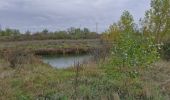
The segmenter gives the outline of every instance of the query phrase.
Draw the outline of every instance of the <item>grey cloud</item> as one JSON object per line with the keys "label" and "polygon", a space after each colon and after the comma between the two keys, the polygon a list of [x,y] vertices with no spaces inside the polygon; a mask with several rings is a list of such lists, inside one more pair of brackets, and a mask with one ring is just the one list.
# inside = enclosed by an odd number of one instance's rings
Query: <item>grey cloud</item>
{"label": "grey cloud", "polygon": [[149,9],[149,4],[150,0],[0,0],[0,24],[5,27],[8,27],[17,28],[23,31],[29,30],[34,31],[42,30],[44,28],[48,28],[52,31],[54,30],[65,29],[71,27],[71,26],[76,27],[87,27],[93,30],[95,30],[95,23],[98,22],[100,31],[102,31],[106,30],[109,25],[118,20],[123,10],[129,10],[133,15],[136,21],[141,17],[143,17],[145,10]]}

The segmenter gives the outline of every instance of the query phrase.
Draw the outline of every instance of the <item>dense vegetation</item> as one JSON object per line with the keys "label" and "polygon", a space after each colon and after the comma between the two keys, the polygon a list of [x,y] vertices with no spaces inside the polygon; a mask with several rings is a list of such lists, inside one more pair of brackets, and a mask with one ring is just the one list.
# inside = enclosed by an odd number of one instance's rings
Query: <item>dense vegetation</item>
{"label": "dense vegetation", "polygon": [[42,32],[38,32],[32,33],[30,31],[24,32],[26,33],[22,34],[21,33],[19,30],[7,28],[8,29],[2,30],[0,32],[0,41],[15,41],[32,40],[45,40],[52,39],[50,40],[63,39],[94,39],[99,38],[100,35],[95,32],[92,32],[87,28],[82,29],[78,28],[72,28],[74,27],[71,28],[66,31],[60,31],[50,32],[46,29],[45,28]]}
{"label": "dense vegetation", "polygon": [[[95,62],[91,62],[85,65],[77,64],[70,68],[66,69],[55,69],[50,67],[49,65],[43,64],[39,58],[34,56],[29,51],[11,51],[6,54],[1,53],[0,68],[0,99],[19,100],[33,100],[31,99],[45,100],[108,100],[169,100],[170,94],[169,68],[170,66],[169,62],[161,61],[161,57],[168,60],[170,56],[169,54],[170,48],[169,44],[170,36],[170,0],[151,0],[151,8],[146,13],[144,18],[139,21],[140,25],[136,24],[132,16],[129,11],[124,11],[119,21],[114,23],[107,31],[102,34],[102,39],[99,43],[105,42],[112,45],[109,50],[104,45],[103,48],[108,50],[98,50],[94,51],[95,56],[100,59]],[[42,32],[31,35],[29,32],[23,35],[19,34],[17,30],[13,30],[12,35],[9,31],[1,31],[1,34],[8,33],[8,38],[12,40],[26,40],[63,39],[81,39],[98,38],[97,34],[93,32],[89,32],[88,29],[80,30],[82,29],[72,29],[65,32],[56,32],[51,33],[46,30]]]}

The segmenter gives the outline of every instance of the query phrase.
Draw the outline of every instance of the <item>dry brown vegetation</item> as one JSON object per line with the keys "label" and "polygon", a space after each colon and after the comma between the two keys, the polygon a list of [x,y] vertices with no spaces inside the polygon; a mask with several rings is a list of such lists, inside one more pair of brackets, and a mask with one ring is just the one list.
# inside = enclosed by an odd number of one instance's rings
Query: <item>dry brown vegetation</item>
{"label": "dry brown vegetation", "polygon": [[170,62],[168,61],[164,61],[162,60],[158,62],[153,65],[152,68],[145,73],[144,72],[144,77],[146,81],[150,82],[160,87],[161,90],[164,94],[169,96],[170,98]]}
{"label": "dry brown vegetation", "polygon": [[27,41],[23,41],[7,42],[0,42],[0,51],[2,51],[2,52],[11,50],[20,49],[28,50],[28,51],[33,53],[36,54],[42,55],[49,54],[60,54],[77,53],[87,53],[96,48],[103,48],[101,47],[105,44],[104,43],[100,43],[102,42],[98,39],[87,39],[83,40],[41,40]]}

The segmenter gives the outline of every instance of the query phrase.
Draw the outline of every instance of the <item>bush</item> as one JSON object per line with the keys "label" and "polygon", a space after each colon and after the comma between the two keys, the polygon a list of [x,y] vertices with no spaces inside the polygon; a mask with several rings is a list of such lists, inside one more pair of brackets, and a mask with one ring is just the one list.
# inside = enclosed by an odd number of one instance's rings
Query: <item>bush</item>
{"label": "bush", "polygon": [[170,42],[168,42],[164,43],[164,45],[162,47],[161,55],[163,59],[168,60],[170,60]]}
{"label": "bush", "polygon": [[155,39],[154,37],[144,37],[141,35],[135,36],[132,34],[121,34],[120,38],[114,46],[112,53],[112,62],[113,66],[126,67],[124,66],[131,67],[144,67],[148,66],[153,63],[153,62],[159,58],[158,46],[154,43]]}
{"label": "bush", "polygon": [[[159,58],[158,46],[155,43],[155,38],[153,37],[145,37],[141,35],[138,35],[121,33],[120,36],[120,37],[116,42],[118,43],[115,43],[111,53],[112,53],[109,61],[106,68],[106,72],[108,76],[108,77],[112,78],[117,81],[123,83],[123,84],[128,82],[128,80],[130,80],[129,82],[137,85],[136,80],[140,80],[140,75],[142,70],[147,69],[147,67],[148,67]],[[139,89],[140,91],[140,88]]]}
{"label": "bush", "polygon": [[[158,45],[156,44],[155,43],[155,38],[150,36],[149,37],[145,37],[139,34],[139,35],[130,34],[126,33],[121,33],[119,38],[114,45],[112,49],[111,56],[108,63],[105,66],[106,74],[109,80],[113,80],[117,86],[114,86],[114,87],[119,89],[114,92],[117,92],[119,94],[122,99],[137,100],[135,99],[140,98],[143,100],[145,97],[145,95],[141,93],[143,93],[143,88],[144,88],[143,84],[144,84],[143,80],[140,78],[143,71],[144,71],[153,63],[157,60],[159,59]],[[151,100],[153,99],[148,99]]]}

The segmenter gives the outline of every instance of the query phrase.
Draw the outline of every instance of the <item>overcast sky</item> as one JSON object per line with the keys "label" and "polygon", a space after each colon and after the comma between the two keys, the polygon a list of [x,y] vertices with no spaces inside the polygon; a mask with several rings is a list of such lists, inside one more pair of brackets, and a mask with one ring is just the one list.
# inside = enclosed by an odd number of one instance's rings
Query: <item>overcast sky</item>
{"label": "overcast sky", "polygon": [[61,30],[66,29],[73,26],[74,27],[86,27],[92,30],[95,30],[96,24],[97,23],[98,23],[99,31],[105,31],[108,27],[112,23],[117,21],[124,10],[129,10],[134,17],[135,21],[136,21],[140,20],[138,19],[144,16],[145,11],[149,9],[150,1],[151,0],[0,0],[0,23],[3,28],[9,27],[12,28],[20,29],[22,31],[30,30],[33,31],[40,31],[45,28],[46,28],[52,31],[57,30]]}

